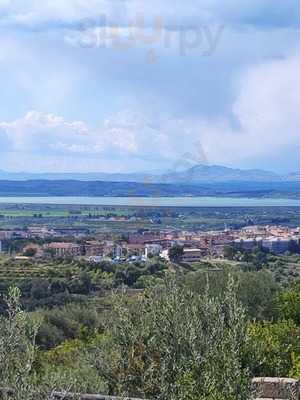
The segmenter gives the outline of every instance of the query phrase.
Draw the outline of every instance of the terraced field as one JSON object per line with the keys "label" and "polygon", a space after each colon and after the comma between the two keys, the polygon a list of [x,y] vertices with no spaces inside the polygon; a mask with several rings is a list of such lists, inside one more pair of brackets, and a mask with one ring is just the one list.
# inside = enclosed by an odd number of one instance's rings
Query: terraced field
{"label": "terraced field", "polygon": [[11,280],[15,281],[19,280],[28,279],[34,279],[65,278],[78,275],[78,268],[69,264],[60,264],[48,262],[35,261],[23,260],[17,260],[5,258],[0,258],[0,281]]}

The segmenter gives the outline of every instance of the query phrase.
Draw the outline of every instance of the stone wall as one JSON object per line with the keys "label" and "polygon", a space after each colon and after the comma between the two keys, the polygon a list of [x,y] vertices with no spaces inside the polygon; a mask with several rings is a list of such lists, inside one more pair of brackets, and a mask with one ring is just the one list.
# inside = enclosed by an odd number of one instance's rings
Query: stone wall
{"label": "stone wall", "polygon": [[257,399],[272,399],[295,400],[300,398],[300,388],[299,381],[294,379],[286,378],[255,378],[252,382],[252,387],[254,392]]}

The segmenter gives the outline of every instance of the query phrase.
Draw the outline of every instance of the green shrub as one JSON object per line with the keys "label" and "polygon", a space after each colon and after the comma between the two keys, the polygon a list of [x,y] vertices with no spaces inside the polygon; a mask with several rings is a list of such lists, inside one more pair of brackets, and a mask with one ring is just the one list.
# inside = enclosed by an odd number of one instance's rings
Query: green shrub
{"label": "green shrub", "polygon": [[246,343],[246,331],[245,314],[234,293],[231,278],[224,296],[210,297],[207,292],[202,294],[196,293],[178,284],[172,279],[158,289],[152,289],[132,305],[123,297],[115,303],[107,342],[97,347],[92,357],[101,376],[106,377],[111,393],[168,400],[226,400],[249,400],[249,379],[248,372],[243,363],[244,351]]}

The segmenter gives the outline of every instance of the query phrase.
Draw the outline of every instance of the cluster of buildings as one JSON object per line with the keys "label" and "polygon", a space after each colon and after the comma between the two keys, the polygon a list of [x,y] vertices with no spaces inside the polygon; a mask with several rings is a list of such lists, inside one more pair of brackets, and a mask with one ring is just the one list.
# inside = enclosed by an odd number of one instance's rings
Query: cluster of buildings
{"label": "cluster of buildings", "polygon": [[239,237],[235,238],[232,246],[237,250],[251,251],[255,248],[260,248],[263,250],[276,254],[283,254],[300,246],[300,228],[293,228],[278,226],[253,226],[247,227],[241,229]]}
{"label": "cluster of buildings", "polygon": [[[235,250],[250,251],[258,247],[276,254],[282,254],[291,249],[292,246],[300,246],[300,228],[291,228],[279,226],[251,226],[236,230],[229,230],[206,232],[201,231],[197,232],[175,231],[170,230],[148,231],[118,235],[99,234],[91,236],[87,229],[78,228],[59,228],[50,230],[46,227],[30,227],[26,230],[0,231],[0,250],[2,250],[2,244],[3,240],[27,239],[26,252],[33,247],[35,256],[45,256],[50,254],[55,257],[83,257],[91,261],[97,262],[107,259],[118,262],[143,261],[153,256],[160,256],[168,260],[169,249],[176,245],[183,246],[183,261],[188,262],[199,261],[204,258],[223,258],[225,246],[232,246]],[[39,239],[40,244],[30,244],[31,239]]]}

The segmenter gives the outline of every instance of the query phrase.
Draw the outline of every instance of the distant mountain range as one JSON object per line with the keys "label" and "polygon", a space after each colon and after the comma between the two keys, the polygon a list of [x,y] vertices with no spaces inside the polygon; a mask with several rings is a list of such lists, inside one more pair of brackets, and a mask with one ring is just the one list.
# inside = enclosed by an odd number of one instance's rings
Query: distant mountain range
{"label": "distant mountain range", "polygon": [[0,180],[20,181],[33,180],[69,180],[92,181],[115,182],[157,183],[176,184],[190,184],[194,185],[211,183],[242,182],[300,182],[300,173],[291,173],[286,175],[282,175],[268,171],[256,169],[238,169],[215,165],[205,165],[199,164],[183,170],[171,170],[163,173],[159,172],[147,173],[58,173],[40,173],[12,172],[0,171]]}
{"label": "distant mountain range", "polygon": [[101,173],[13,173],[0,171],[0,196],[122,196],[131,197],[150,196],[155,197],[172,196],[186,197],[205,196],[245,197],[268,198],[300,198],[300,173],[293,173],[286,175],[282,175],[267,171],[254,169],[250,170],[237,169],[220,166],[196,165],[189,168],[164,172],[156,171],[152,173],[121,173],[117,174]]}
{"label": "distant mountain range", "polygon": [[206,165],[196,165],[184,171],[177,172],[177,171],[168,173],[162,176],[163,181],[169,183],[182,183],[187,182],[195,184],[201,183],[238,182],[238,181],[245,182],[276,182],[289,179],[287,177],[279,175],[275,173],[267,171],[255,169],[251,170],[236,169],[217,165],[210,166]]}

